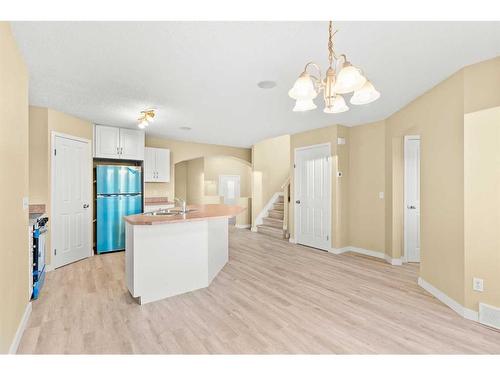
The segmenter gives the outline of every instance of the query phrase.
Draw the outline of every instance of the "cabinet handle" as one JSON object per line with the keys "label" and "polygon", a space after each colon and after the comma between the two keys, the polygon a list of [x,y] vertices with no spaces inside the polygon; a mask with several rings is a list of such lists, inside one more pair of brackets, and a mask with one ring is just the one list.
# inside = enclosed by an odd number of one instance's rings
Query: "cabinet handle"
{"label": "cabinet handle", "polygon": [[120,153],[120,149],[121,148],[117,147],[117,152],[118,156]]}

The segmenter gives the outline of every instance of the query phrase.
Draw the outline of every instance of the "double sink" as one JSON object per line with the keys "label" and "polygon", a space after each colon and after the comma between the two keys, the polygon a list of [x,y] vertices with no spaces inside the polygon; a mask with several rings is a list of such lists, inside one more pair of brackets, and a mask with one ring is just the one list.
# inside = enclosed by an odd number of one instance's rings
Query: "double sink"
{"label": "double sink", "polygon": [[197,210],[195,209],[188,209],[184,210],[176,208],[172,209],[164,209],[147,213],[144,215],[153,216],[171,216],[185,214],[195,211]]}

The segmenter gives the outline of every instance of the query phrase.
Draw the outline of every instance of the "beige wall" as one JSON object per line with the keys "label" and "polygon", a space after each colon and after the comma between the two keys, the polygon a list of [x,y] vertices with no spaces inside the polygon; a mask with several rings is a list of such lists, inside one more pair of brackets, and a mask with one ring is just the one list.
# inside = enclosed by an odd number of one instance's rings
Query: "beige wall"
{"label": "beige wall", "polygon": [[349,128],[349,176],[350,184],[348,209],[349,213],[348,238],[349,245],[384,253],[385,249],[385,200],[379,198],[379,193],[385,191],[385,121]]}
{"label": "beige wall", "polygon": [[225,156],[219,156],[215,157],[206,157],[205,160],[204,172],[205,184],[205,196],[218,196],[218,189],[219,175],[236,175],[240,176],[240,196],[246,198],[251,197],[251,163],[243,161],[241,159]]}
{"label": "beige wall", "polygon": [[186,185],[187,199],[187,204],[204,204],[204,158],[198,158],[187,161],[187,181]]}
{"label": "beige wall", "polygon": [[[478,311],[478,302],[500,307],[500,143],[500,106],[464,115],[464,160],[465,198],[464,218],[465,234],[465,307]],[[473,277],[483,278],[484,282],[484,292],[474,291],[472,287]]]}
{"label": "beige wall", "polygon": [[174,197],[175,177],[175,164],[181,161],[193,159],[201,157],[218,156],[224,155],[239,158],[246,161],[251,162],[251,149],[225,146],[188,142],[172,140],[166,138],[154,137],[146,135],[146,146],[150,147],[169,148],[171,153],[171,178],[170,183],[145,183],[145,196],[148,197],[167,197],[171,199]]}
{"label": "beige wall", "polygon": [[403,143],[404,135],[417,134],[421,135],[421,199],[421,220],[420,235],[421,255],[420,276],[458,302],[463,303],[464,299],[463,275],[464,271],[463,212],[464,208],[463,181],[463,74],[461,70],[390,117],[386,121],[386,165],[387,173],[386,226],[387,252],[394,258],[401,257],[403,249]]}
{"label": "beige wall", "polygon": [[222,174],[236,175],[240,175],[241,192],[241,197],[238,204],[246,210],[236,217],[236,224],[241,225],[249,225],[250,221],[251,205],[250,190],[251,168],[250,163],[230,156],[219,156],[215,157],[198,158],[177,163],[175,166],[175,172],[176,176],[175,185],[176,196],[187,201],[188,204],[216,204],[223,203],[222,199],[218,194],[218,176]]}
{"label": "beige wall", "polygon": [[283,136],[267,139],[256,144],[252,148],[252,167],[253,171],[252,180],[252,223],[254,223],[257,216],[275,193],[281,191],[281,186],[289,176],[290,172],[290,135]]}
{"label": "beige wall", "polygon": [[183,161],[175,164],[174,169],[175,176],[176,176],[174,185],[175,187],[175,196],[170,199],[177,198],[187,201],[187,171],[188,161]]}
{"label": "beige wall", "polygon": [[4,213],[0,219],[1,240],[0,253],[0,264],[2,268],[0,275],[0,354],[8,352],[29,300],[28,217],[28,210],[23,209],[22,201],[23,197],[28,197],[29,191],[28,148],[29,144],[28,129],[28,72],[13,38],[9,23],[0,21],[0,156],[3,161],[2,173],[5,179],[0,185],[0,204]]}

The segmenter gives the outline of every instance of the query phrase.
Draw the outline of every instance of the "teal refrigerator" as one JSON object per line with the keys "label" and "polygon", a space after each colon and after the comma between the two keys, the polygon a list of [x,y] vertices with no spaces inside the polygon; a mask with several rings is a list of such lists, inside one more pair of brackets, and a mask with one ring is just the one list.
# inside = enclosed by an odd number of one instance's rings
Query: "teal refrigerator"
{"label": "teal refrigerator", "polygon": [[96,236],[96,249],[98,254],[125,249],[125,225],[124,216],[142,213],[142,178],[141,167],[135,166],[107,165],[98,165],[96,168],[96,191],[97,195]]}

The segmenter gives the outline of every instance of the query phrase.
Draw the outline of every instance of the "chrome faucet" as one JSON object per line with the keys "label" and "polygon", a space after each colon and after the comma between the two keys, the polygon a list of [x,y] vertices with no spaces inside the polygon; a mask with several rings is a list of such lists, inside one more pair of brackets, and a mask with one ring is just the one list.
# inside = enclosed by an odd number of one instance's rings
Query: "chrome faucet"
{"label": "chrome faucet", "polygon": [[185,200],[183,199],[178,198],[174,198],[174,201],[179,202],[181,205],[181,211],[182,213],[186,213],[187,211],[187,205]]}

